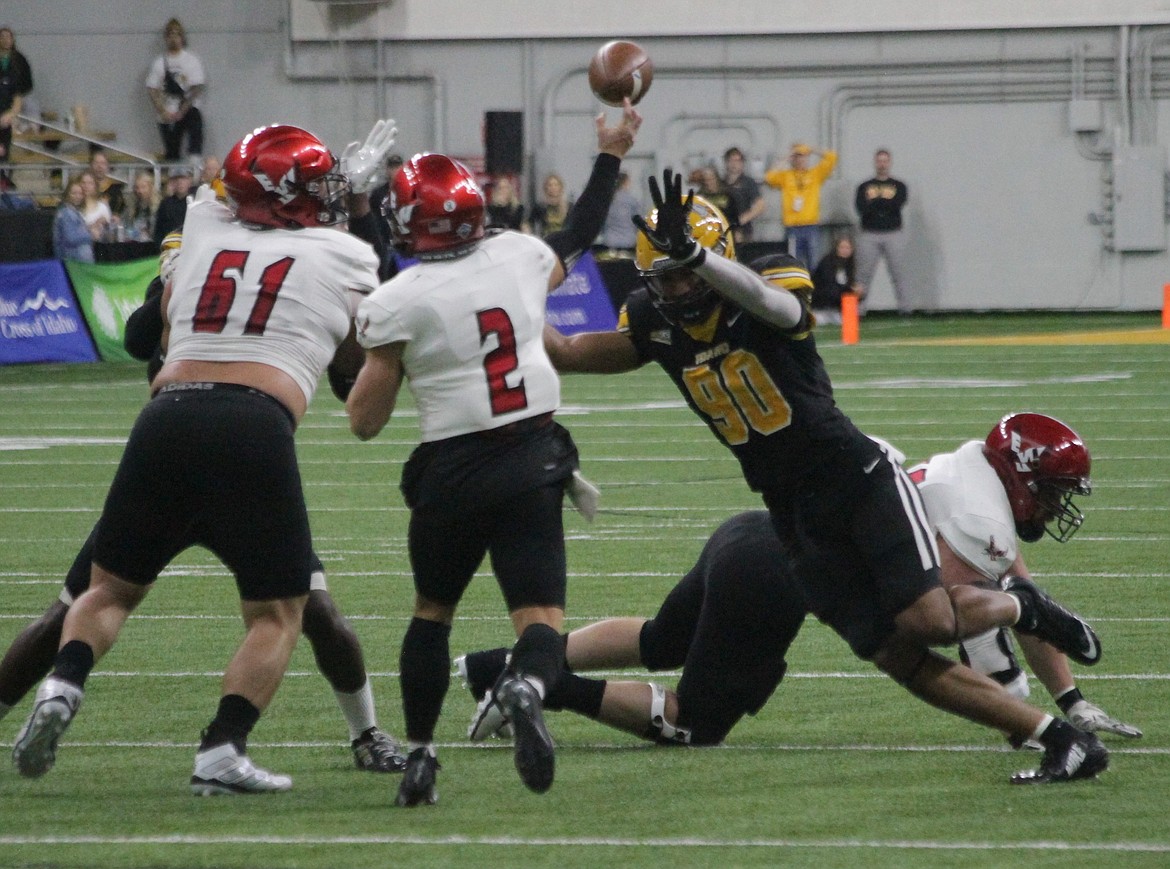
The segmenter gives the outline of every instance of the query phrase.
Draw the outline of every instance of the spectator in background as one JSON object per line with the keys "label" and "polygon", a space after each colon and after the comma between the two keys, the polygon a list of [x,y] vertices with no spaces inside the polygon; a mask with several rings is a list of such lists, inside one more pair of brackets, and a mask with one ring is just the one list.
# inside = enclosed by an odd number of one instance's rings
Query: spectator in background
{"label": "spectator in background", "polygon": [[91,152],[89,167],[94,176],[99,197],[106,201],[112,214],[119,215],[125,209],[125,182],[110,175],[110,165],[108,157],[104,149],[94,148]]}
{"label": "spectator in background", "polygon": [[99,194],[95,175],[89,170],[85,170],[78,176],[84,195],[84,200],[81,208],[81,212],[92,237],[96,241],[105,240],[116,222],[107,202]]}
{"label": "spectator in background", "polygon": [[156,243],[161,244],[164,237],[174,230],[181,230],[185,219],[188,200],[192,185],[192,168],[185,166],[180,166],[173,169],[167,181],[168,195],[160,203],[157,213],[153,237]]}
{"label": "spectator in background", "polygon": [[182,141],[185,135],[190,156],[201,156],[203,148],[203,118],[200,110],[201,98],[205,88],[204,68],[199,57],[187,49],[187,40],[183,26],[177,18],[171,18],[164,27],[166,51],[155,59],[146,80],[146,86],[158,117],[158,124],[165,150],[165,161],[174,162],[181,160]]}
{"label": "spectator in background", "polygon": [[128,240],[139,241],[153,241],[155,224],[161,200],[161,196],[155,185],[153,173],[144,170],[135,176],[132,194],[126,203],[121,215],[122,223]]}
{"label": "spectator in background", "polygon": [[[372,189],[369,195],[369,203],[371,212],[375,217],[376,226],[379,237],[390,258],[394,257],[390,240],[390,232],[389,225],[383,214],[383,205],[394,177],[403,164],[403,157],[397,153],[393,153],[387,156],[385,166],[385,173],[386,181]],[[380,275],[384,281],[392,275]]]}
{"label": "spectator in background", "polygon": [[[8,161],[10,156],[13,128],[17,115],[21,113],[23,97],[33,89],[31,68],[27,60],[15,47],[14,33],[9,27],[0,27],[0,162]],[[0,171],[0,191],[9,189],[13,186],[9,174]]]}
{"label": "spectator in background", "polygon": [[723,179],[724,185],[735,201],[739,211],[739,226],[733,226],[733,236],[736,243],[750,242],[753,238],[753,221],[764,213],[766,204],[757,181],[745,173],[745,158],[740,148],[732,146],[724,154],[725,175]]}
{"label": "spectator in background", "polygon": [[773,166],[765,175],[765,183],[781,192],[782,216],[785,227],[789,253],[801,259],[809,269],[818,262],[819,246],[820,194],[824,182],[832,172],[837,160],[836,152],[829,150],[815,150],[820,160],[810,169],[807,160],[815,151],[804,143],[797,143],[792,146],[788,168],[778,164]]}
{"label": "spectator in background", "polygon": [[879,148],[874,156],[875,176],[857,186],[855,205],[860,218],[861,229],[857,253],[857,278],[866,286],[870,285],[880,259],[884,257],[889,271],[899,315],[909,315],[913,309],[912,291],[908,279],[907,244],[903,230],[902,211],[908,199],[907,184],[890,176],[891,159],[889,150]]}
{"label": "spectator in background", "polygon": [[563,179],[557,173],[550,173],[544,180],[542,186],[542,201],[533,206],[531,217],[532,232],[539,236],[546,236],[563,228],[565,219],[572,205],[567,195]]}
{"label": "spectator in background", "polygon": [[54,257],[61,260],[70,260],[90,263],[94,262],[93,237],[81,211],[85,201],[85,194],[79,178],[68,181],[64,195],[55,215],[52,228]]}
{"label": "spectator in background", "polygon": [[717,171],[713,165],[706,165],[697,170],[698,186],[696,192],[720,210],[726,218],[734,236],[734,232],[739,225],[740,215],[737,203],[734,197],[724,184]]}
{"label": "spectator in background", "polygon": [[511,177],[499,174],[491,183],[489,200],[486,211],[487,215],[487,227],[494,229],[508,229],[525,232],[530,231],[525,221],[525,209],[518,196]]}
{"label": "spectator in background", "polygon": [[209,184],[219,201],[226,201],[226,190],[221,175],[222,164],[219,158],[213,155],[208,155],[203,158],[201,169],[200,184]]}
{"label": "spectator in background", "polygon": [[821,259],[812,275],[814,288],[811,299],[811,305],[818,324],[841,324],[840,306],[842,294],[850,292],[857,294],[859,298],[864,298],[866,288],[855,279],[854,245],[851,236],[843,235],[836,239],[832,251]]}
{"label": "spectator in background", "polygon": [[631,218],[641,215],[644,210],[641,202],[631,191],[631,182],[628,172],[619,171],[616,189],[595,248],[595,254],[611,257],[632,257],[635,249],[637,230]]}

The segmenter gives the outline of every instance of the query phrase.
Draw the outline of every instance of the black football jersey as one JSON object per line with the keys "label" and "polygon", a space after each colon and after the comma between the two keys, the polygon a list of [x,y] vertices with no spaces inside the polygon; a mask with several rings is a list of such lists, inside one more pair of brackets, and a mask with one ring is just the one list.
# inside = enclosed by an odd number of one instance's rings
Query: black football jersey
{"label": "black football jersey", "polygon": [[[809,471],[839,458],[844,451],[872,450],[876,455],[876,448],[838,408],[811,329],[807,299],[801,296],[806,311],[797,327],[787,331],[760,320],[724,299],[712,329],[685,329],[669,322],[656,310],[645,287],[629,294],[618,325],[632,340],[642,361],[656,361],[674,381],[691,407],[738,458],[749,486],[755,491],[784,489],[798,483]],[[776,285],[778,292],[790,292],[780,282],[784,268],[798,262],[784,253],[755,260],[749,266]]]}

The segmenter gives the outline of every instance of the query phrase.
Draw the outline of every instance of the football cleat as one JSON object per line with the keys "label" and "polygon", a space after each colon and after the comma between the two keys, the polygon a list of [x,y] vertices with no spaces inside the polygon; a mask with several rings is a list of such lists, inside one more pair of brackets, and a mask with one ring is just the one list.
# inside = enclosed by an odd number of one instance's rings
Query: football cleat
{"label": "football cleat", "polygon": [[199,751],[196,756],[194,772],[190,781],[192,792],[197,795],[208,796],[279,792],[291,790],[292,777],[273,773],[255,766],[247,756],[236,748],[234,744],[228,742]]}
{"label": "football cleat", "polygon": [[1014,627],[1023,633],[1033,635],[1049,643],[1083,665],[1094,665],[1101,659],[1101,649],[1098,637],[1088,623],[1056,602],[1032,581],[1018,576],[1010,576],[1004,586],[1004,590],[1019,599],[1021,610],[1020,619]]}
{"label": "football cleat", "polygon": [[383,773],[402,773],[406,766],[406,759],[398,742],[388,734],[375,727],[370,727],[351,743],[356,768],[360,770]]}
{"label": "football cleat", "polygon": [[53,767],[59,739],[68,727],[76,713],[84,694],[81,688],[67,681],[50,676],[42,682],[38,689],[33,710],[17,737],[13,747],[12,759],[21,776],[28,778],[40,778]]}
{"label": "football cleat", "polygon": [[1012,775],[1012,784],[1050,784],[1095,777],[1108,768],[1108,751],[1095,734],[1077,731],[1071,742],[1063,746],[1050,746],[1046,749],[1040,765],[1037,769],[1021,771]]}
{"label": "football cleat", "polygon": [[1113,717],[1091,702],[1081,699],[1072,705],[1066,712],[1069,722],[1080,730],[1097,733],[1108,733],[1132,739],[1142,738],[1142,731]]}
{"label": "football cleat", "polygon": [[505,713],[512,723],[515,733],[515,765],[522,781],[531,790],[540,794],[548,791],[552,787],[555,770],[555,746],[543,719],[542,702],[537,689],[523,677],[516,675],[508,675],[501,682],[495,693]]}
{"label": "football cleat", "polygon": [[489,738],[512,738],[514,734],[510,719],[496,698],[494,690],[489,689],[477,705],[468,728],[468,739],[474,742],[479,742]]}
{"label": "football cleat", "polygon": [[468,738],[473,741],[482,741],[490,737],[512,738],[513,731],[506,715],[494,698],[495,690],[503,676],[511,655],[506,648],[470,653],[454,659],[455,674],[459,677],[477,702],[468,730]]}
{"label": "football cleat", "polygon": [[411,807],[423,804],[432,805],[437,803],[438,795],[435,787],[437,771],[442,768],[436,757],[425,747],[419,747],[410,752],[407,758],[405,771],[396,796],[396,806]]}

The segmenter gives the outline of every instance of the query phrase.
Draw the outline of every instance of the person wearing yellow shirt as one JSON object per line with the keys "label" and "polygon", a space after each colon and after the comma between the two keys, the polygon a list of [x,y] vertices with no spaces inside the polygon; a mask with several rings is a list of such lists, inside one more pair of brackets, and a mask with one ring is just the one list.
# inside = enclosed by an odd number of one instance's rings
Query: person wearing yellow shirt
{"label": "person wearing yellow shirt", "polygon": [[[789,252],[797,257],[810,267],[818,262],[820,199],[822,186],[836,165],[837,153],[831,150],[815,150],[802,142],[792,145],[788,167],[774,165],[764,176],[765,184],[781,191],[782,220],[785,226]],[[808,167],[809,157],[815,153],[819,159],[815,166]]]}

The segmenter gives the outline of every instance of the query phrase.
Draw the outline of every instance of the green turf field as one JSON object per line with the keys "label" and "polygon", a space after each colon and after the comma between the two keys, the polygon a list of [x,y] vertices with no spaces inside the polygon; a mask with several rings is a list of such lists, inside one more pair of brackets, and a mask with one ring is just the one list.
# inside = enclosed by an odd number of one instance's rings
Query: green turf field
{"label": "green turf field", "polygon": [[[1060,417],[1082,433],[1094,456],[1094,495],[1080,502],[1089,519],[1070,544],[1044,540],[1023,549],[1037,580],[1095,622],[1105,650],[1101,665],[1078,673],[1085,695],[1146,731],[1140,742],[1111,739],[1112,767],[1099,780],[1052,787],[1010,787],[1009,773],[1039,761],[1036,753],[1011,753],[999,737],[918,702],[851,654],[831,631],[809,621],[789,655],[790,673],[762,714],[739,725],[724,748],[660,750],[567,713],[549,716],[559,747],[556,785],[546,796],[533,795],[518,782],[508,745],[472,746],[464,736],[473,701],[455,679],[440,724],[440,804],[406,811],[392,806],[398,779],[354,770],[343,719],[304,642],[275,701],[254,731],[249,750],[257,763],[295,777],[291,794],[200,800],[187,789],[198,734],[215,710],[221,672],[242,632],[233,582],[207,553],[191,550],[173,564],[89,681],[85,702],[47,777],[26,782],[0,757],[0,866],[70,867],[703,866],[1170,866],[1170,664],[1170,345],[1154,314],[867,318],[859,346],[841,347],[832,328],[819,339],[841,405],[863,429],[892,441],[914,461],[984,435],[1003,412],[1031,409]],[[625,376],[566,378],[561,418],[578,440],[585,474],[601,486],[603,511],[592,526],[569,514],[569,627],[615,615],[650,615],[722,518],[760,504],[741,481],[737,464],[688,410],[662,372],[651,367]],[[127,433],[147,393],[140,365],[0,367],[0,650],[56,597],[65,570],[97,516]],[[362,638],[385,729],[401,732],[396,655],[412,601],[397,480],[418,431],[408,402],[378,439],[364,445],[350,436],[341,407],[323,386],[297,437],[315,536],[335,596]],[[452,653],[510,642],[510,626],[493,580],[485,573],[470,589],[452,635]],[[29,706],[27,698],[0,725],[5,756]],[[1074,344],[1002,337],[1077,334]],[[1055,710],[1034,678],[1033,700]]]}

